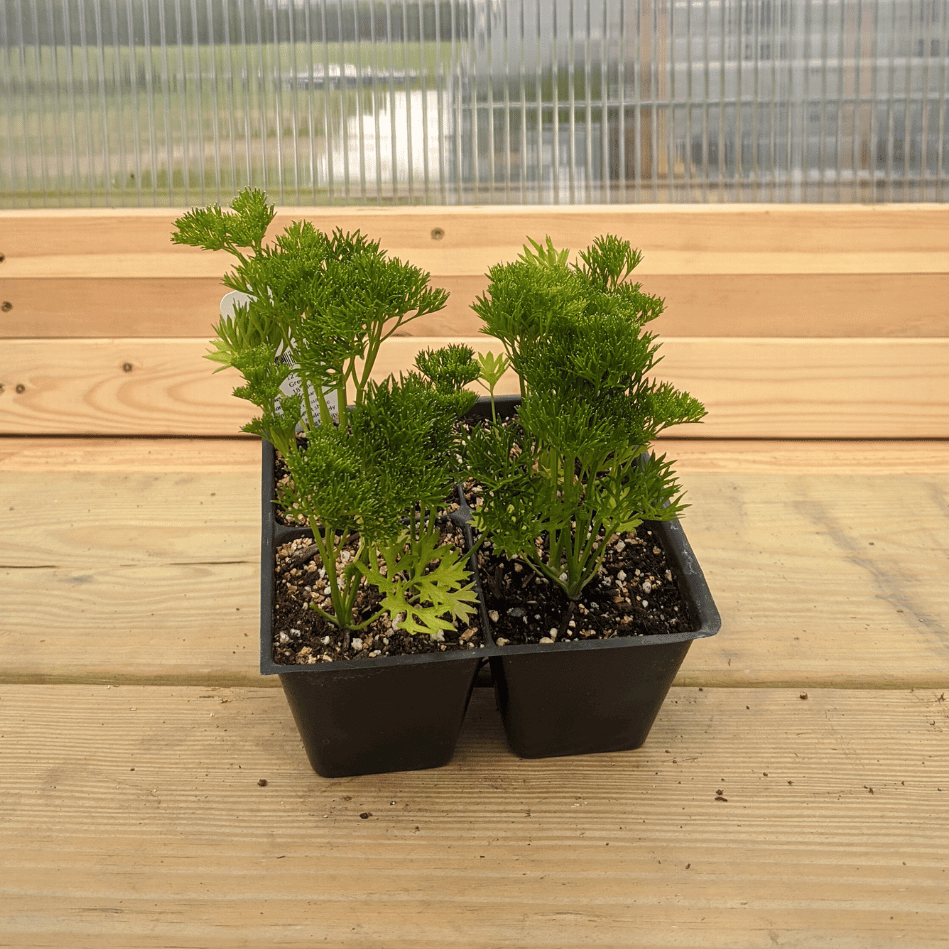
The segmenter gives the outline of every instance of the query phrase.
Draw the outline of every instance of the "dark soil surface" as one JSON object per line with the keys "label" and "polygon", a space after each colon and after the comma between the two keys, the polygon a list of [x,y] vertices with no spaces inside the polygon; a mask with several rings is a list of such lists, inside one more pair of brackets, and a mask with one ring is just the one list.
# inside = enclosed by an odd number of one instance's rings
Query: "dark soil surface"
{"label": "dark soil surface", "polygon": [[697,628],[680,593],[674,576],[659,542],[648,525],[643,523],[634,533],[620,535],[610,547],[600,572],[585,589],[582,597],[573,609],[560,588],[534,572],[525,562],[498,557],[488,542],[477,552],[484,602],[492,624],[492,635],[498,645],[519,644],[689,632]]}
{"label": "dark soil surface", "polygon": [[[481,648],[484,643],[477,614],[473,615],[468,624],[458,624],[454,630],[445,631],[439,640],[426,635],[408,635],[393,626],[392,620],[386,613],[367,627],[350,636],[326,621],[309,606],[310,602],[322,603],[327,582],[319,576],[322,567],[316,547],[309,538],[301,538],[279,547],[276,553],[273,622],[274,637],[273,662],[280,664],[311,664],[388,656],[430,653]],[[379,597],[364,586],[356,605],[357,623],[378,611]],[[448,525],[442,540],[463,547],[463,535],[456,526]]]}

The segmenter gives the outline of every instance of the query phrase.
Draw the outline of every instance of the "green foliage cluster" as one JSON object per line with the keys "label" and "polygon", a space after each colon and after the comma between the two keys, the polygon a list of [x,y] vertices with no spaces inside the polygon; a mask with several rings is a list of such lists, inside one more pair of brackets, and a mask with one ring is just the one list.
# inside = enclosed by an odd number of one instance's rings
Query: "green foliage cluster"
{"label": "green foliage cluster", "polygon": [[[436,635],[475,612],[475,595],[461,552],[440,544],[439,514],[462,473],[454,425],[477,398],[463,387],[478,377],[479,366],[470,348],[457,345],[418,354],[417,370],[377,384],[370,376],[382,342],[411,320],[444,307],[447,292],[429,287],[429,274],[388,255],[360,232],[325,234],[306,222],[293,222],[267,246],[263,241],[276,213],[261,191],[244,190],[226,210],[216,206],[192,210],[176,221],[173,242],[232,253],[237,263],[223,283],[249,299],[219,321],[209,360],[240,371],[244,381],[234,394],[253,403],[262,413],[243,429],[270,441],[284,456],[291,478],[278,500],[309,523],[329,582],[331,609],[312,608],[349,635],[387,613],[409,632]],[[359,590],[367,582],[382,593],[381,608],[370,617],[358,616],[355,607]],[[335,393],[338,411],[333,413],[326,393]]]}
{"label": "green foliage cluster", "polygon": [[669,462],[646,451],[654,438],[669,426],[702,419],[705,408],[687,393],[646,377],[658,361],[659,343],[644,327],[662,313],[663,301],[626,280],[642,258],[626,241],[609,235],[595,240],[575,264],[568,263],[568,252],[532,240],[518,260],[491,268],[489,288],[472,306],[483,320],[482,332],[502,342],[506,356],[492,359],[487,375],[496,380],[508,363],[519,379],[522,401],[515,424],[490,424],[473,431],[467,446],[468,465],[484,491],[476,513],[476,525],[505,556],[519,556],[561,588],[573,604],[601,567],[609,542],[618,534],[635,529],[643,520],[672,520],[683,511],[682,493]]}
{"label": "green foliage cluster", "polygon": [[[490,268],[488,290],[472,304],[486,334],[500,341],[505,354],[478,356],[460,344],[418,354],[414,371],[376,383],[370,376],[382,342],[411,320],[444,307],[448,293],[429,287],[429,274],[391,257],[359,232],[325,234],[306,222],[295,222],[265,245],[274,210],[261,191],[245,190],[225,209],[215,206],[193,210],[177,220],[173,242],[232,253],[237,263],[223,282],[248,300],[219,321],[209,359],[243,374],[235,394],[254,403],[262,413],[243,429],[267,439],[284,455],[291,477],[279,500],[311,525],[330,587],[331,608],[314,607],[325,619],[353,633],[386,612],[409,632],[435,635],[474,612],[475,595],[460,552],[441,545],[437,518],[455,484],[471,476],[483,486],[474,524],[504,556],[519,556],[568,595],[565,626],[584,588],[598,573],[611,540],[646,520],[672,520],[686,507],[670,462],[647,449],[666,427],[703,419],[706,410],[693,396],[651,378],[660,345],[646,327],[661,314],[664,302],[628,279],[642,258],[626,241],[610,235],[598,238],[571,264],[568,251],[531,240],[517,260]],[[476,380],[492,393],[509,367],[518,378],[522,402],[514,421],[492,420],[462,436],[456,423],[476,400],[467,387]],[[381,607],[372,617],[356,616],[355,605],[363,583],[380,591]]]}
{"label": "green foliage cluster", "polygon": [[[215,206],[193,210],[178,220],[172,241],[213,250],[225,249],[237,258],[237,265],[222,281],[228,288],[249,295],[251,302],[236,307],[233,317],[220,319],[211,359],[241,371],[247,380],[246,390],[237,393],[265,410],[261,423],[251,430],[271,440],[280,451],[292,450],[292,432],[280,427],[278,415],[291,419],[302,412],[309,428],[333,420],[325,395],[329,390],[337,395],[341,427],[347,428],[348,396],[357,406],[363,401],[381,344],[409,321],[444,307],[448,293],[429,286],[429,274],[396,258],[388,258],[377,243],[357,232],[324,234],[308,222],[293,222],[267,246],[262,243],[275,212],[261,191],[248,189],[236,197],[227,211]],[[275,412],[268,414],[274,387],[280,388],[292,374],[310,384],[301,387],[299,410],[291,403],[274,403]]]}

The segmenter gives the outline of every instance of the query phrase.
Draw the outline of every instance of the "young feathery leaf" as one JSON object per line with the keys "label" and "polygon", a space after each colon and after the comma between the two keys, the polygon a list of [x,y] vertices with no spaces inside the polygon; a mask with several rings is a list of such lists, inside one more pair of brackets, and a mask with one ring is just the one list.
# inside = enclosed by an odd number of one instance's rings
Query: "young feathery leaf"
{"label": "young feathery leaf", "polygon": [[259,251],[267,229],[275,216],[275,207],[266,203],[266,195],[259,190],[245,189],[231,202],[231,211],[226,211],[217,205],[193,209],[175,221],[176,229],[171,238],[173,243],[195,246],[210,250],[225,249],[241,258],[238,248],[250,248]]}
{"label": "young feathery leaf", "polygon": [[382,606],[409,635],[426,634],[435,637],[442,631],[454,628],[456,621],[467,622],[476,609],[477,597],[461,551],[447,546],[439,546],[439,539],[435,531],[425,531],[418,539],[403,546],[396,544],[381,548],[381,552],[386,568],[384,574],[373,561],[358,564],[358,568],[372,585],[383,594]]}
{"label": "young feathery leaf", "polygon": [[479,371],[479,380],[483,382],[492,393],[509,367],[510,363],[507,356],[490,353],[478,354]]}
{"label": "young feathery leaf", "polygon": [[625,280],[642,259],[641,252],[632,248],[629,242],[612,235],[607,235],[596,238],[591,246],[579,254],[583,265],[577,265],[577,269],[585,275],[593,285],[606,292],[612,292]]}

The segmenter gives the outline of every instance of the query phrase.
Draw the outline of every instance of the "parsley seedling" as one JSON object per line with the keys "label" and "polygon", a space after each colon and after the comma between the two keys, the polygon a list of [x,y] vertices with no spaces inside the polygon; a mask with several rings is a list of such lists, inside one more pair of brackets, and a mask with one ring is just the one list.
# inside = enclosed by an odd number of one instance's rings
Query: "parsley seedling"
{"label": "parsley seedling", "polygon": [[[312,530],[329,586],[329,604],[311,604],[316,613],[345,631],[344,641],[386,613],[408,632],[436,635],[475,612],[475,593],[461,552],[440,542],[439,515],[460,475],[461,460],[453,426],[477,398],[463,387],[477,378],[480,368],[470,348],[457,345],[418,354],[415,371],[378,383],[371,376],[382,343],[409,321],[444,307],[448,292],[429,287],[429,273],[388,255],[360,232],[324,234],[308,222],[293,222],[267,246],[263,238],[276,213],[261,191],[247,189],[224,210],[216,206],[191,210],[177,221],[173,242],[232,253],[237,262],[223,283],[249,297],[219,321],[209,360],[238,369],[245,381],[234,394],[253,403],[262,413],[241,429],[270,441],[283,455],[291,476],[278,499],[291,513],[302,514]],[[369,616],[356,609],[359,590],[367,583],[378,589],[382,605]],[[285,383],[293,375],[302,382],[297,393],[287,396]],[[335,392],[339,417],[332,414],[326,392]]]}
{"label": "parsley seedling", "polygon": [[471,472],[483,489],[474,524],[506,557],[519,556],[564,591],[569,602],[561,624],[564,630],[584,589],[598,573],[610,543],[619,534],[633,530],[644,520],[671,520],[686,507],[669,461],[646,452],[654,437],[672,425],[698,421],[706,414],[703,405],[688,394],[647,378],[658,360],[659,343],[644,327],[661,314],[664,302],[627,279],[642,257],[624,240],[609,235],[598,239],[570,265],[567,252],[532,240],[518,260],[490,268],[488,289],[472,306],[484,322],[482,331],[503,343],[505,357],[482,361],[482,376],[491,392],[508,362],[517,375],[522,399],[516,420],[509,424],[490,423],[473,430],[466,447]]}

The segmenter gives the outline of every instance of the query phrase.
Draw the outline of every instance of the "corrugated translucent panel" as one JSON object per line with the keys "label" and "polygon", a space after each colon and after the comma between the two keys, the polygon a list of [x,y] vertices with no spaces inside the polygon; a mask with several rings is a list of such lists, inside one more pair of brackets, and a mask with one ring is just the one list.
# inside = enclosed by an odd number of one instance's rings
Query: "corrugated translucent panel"
{"label": "corrugated translucent panel", "polygon": [[0,4],[0,202],[5,206],[176,206],[227,200],[243,185],[260,186],[282,204],[719,202],[724,201],[943,201],[949,199],[949,2],[945,0],[223,0],[3,0]]}
{"label": "corrugated translucent panel", "polygon": [[456,48],[467,27],[467,12],[454,0],[29,0],[2,0],[0,7],[0,199],[6,205],[178,205],[226,199],[245,184],[263,187],[281,203],[445,202],[452,175],[448,167],[453,94],[458,85]]}

